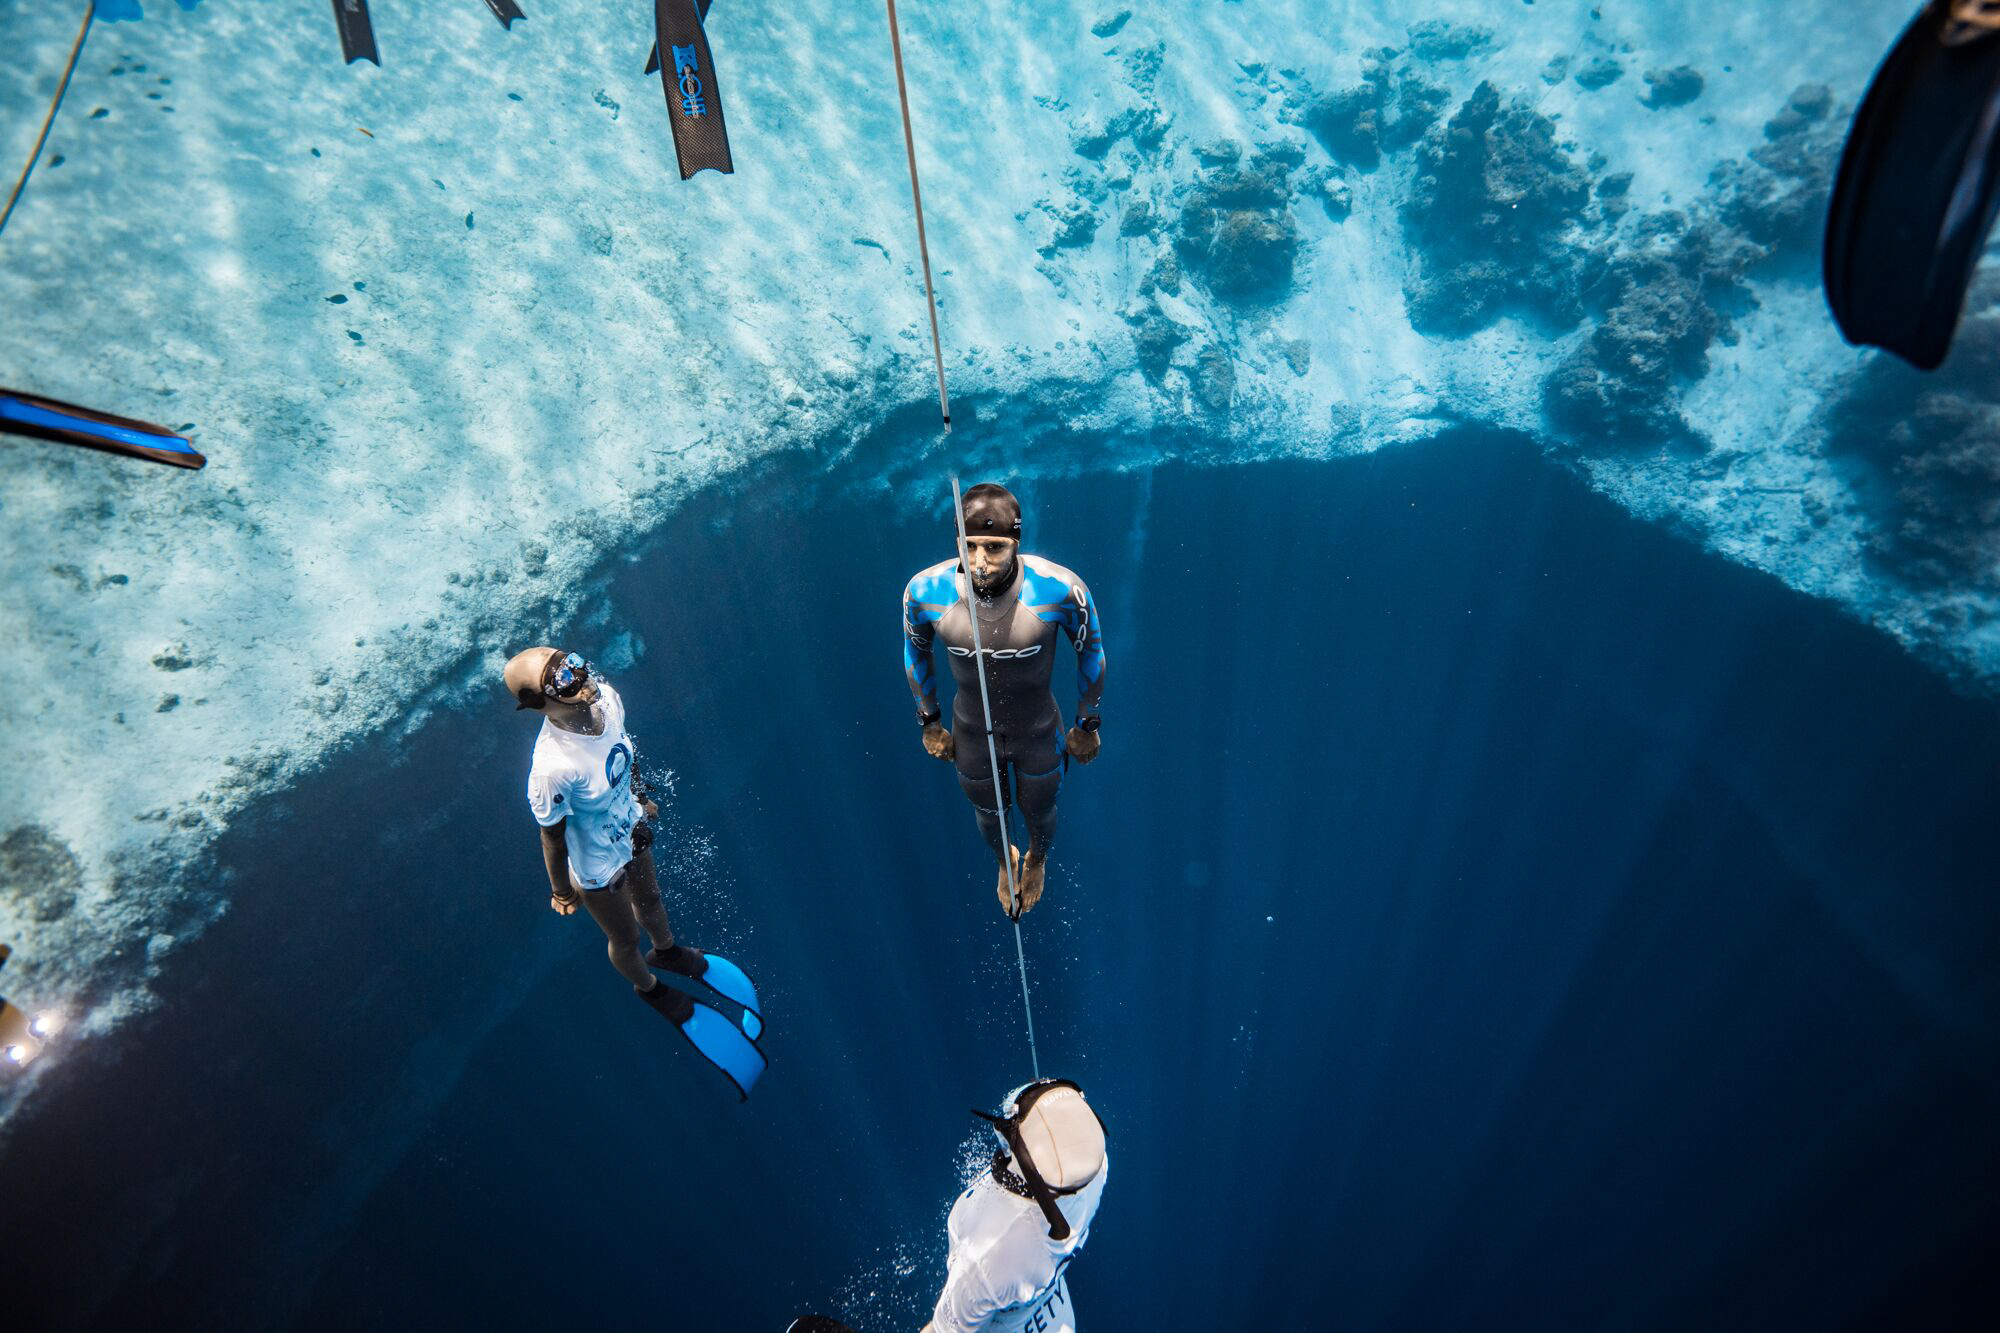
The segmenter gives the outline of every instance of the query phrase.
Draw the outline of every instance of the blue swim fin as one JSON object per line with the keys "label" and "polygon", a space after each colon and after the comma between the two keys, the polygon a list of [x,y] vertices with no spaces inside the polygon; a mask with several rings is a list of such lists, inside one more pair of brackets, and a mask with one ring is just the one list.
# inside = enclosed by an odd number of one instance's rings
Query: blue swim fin
{"label": "blue swim fin", "polygon": [[734,1018],[752,1040],[760,1038],[764,1027],[761,1017],[761,1006],[754,984],[740,967],[723,956],[683,946],[676,946],[668,951],[655,950],[647,959],[649,965],[664,972],[673,982],[688,981],[696,983],[703,989],[676,988],[707,1002]]}
{"label": "blue swim fin", "polygon": [[768,1064],[761,1051],[738,1025],[709,1006],[696,1002],[691,1016],[678,1025],[683,1034],[705,1058],[729,1077],[745,1101]]}
{"label": "blue swim fin", "polygon": [[721,995],[741,1006],[744,1011],[743,1026],[747,1034],[754,1039],[760,1035],[762,1028],[760,1003],[754,984],[744,971],[732,961],[716,953],[706,953],[707,969],[698,979]]}
{"label": "blue swim fin", "polygon": [[639,993],[639,997],[675,1025],[702,1056],[728,1076],[745,1101],[768,1064],[761,1051],[736,1023],[710,1005],[698,1002],[677,987],[657,985],[649,991]]}

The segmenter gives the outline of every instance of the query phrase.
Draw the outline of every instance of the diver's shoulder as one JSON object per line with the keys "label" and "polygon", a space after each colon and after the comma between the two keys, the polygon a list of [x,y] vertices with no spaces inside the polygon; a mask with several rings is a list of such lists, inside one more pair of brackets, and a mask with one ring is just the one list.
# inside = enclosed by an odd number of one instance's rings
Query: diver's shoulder
{"label": "diver's shoulder", "polygon": [[906,594],[912,601],[929,602],[947,602],[956,600],[956,581],[957,561],[955,557],[943,560],[920,571],[911,578],[906,586]]}
{"label": "diver's shoulder", "polygon": [[561,740],[559,731],[544,719],[533,749],[530,767],[531,779],[539,778],[552,782],[565,781],[577,767],[575,759]]}
{"label": "diver's shoulder", "polygon": [[1023,553],[1020,557],[1023,574],[1022,599],[1031,604],[1042,604],[1066,600],[1074,587],[1081,586],[1082,580],[1070,569],[1044,557]]}

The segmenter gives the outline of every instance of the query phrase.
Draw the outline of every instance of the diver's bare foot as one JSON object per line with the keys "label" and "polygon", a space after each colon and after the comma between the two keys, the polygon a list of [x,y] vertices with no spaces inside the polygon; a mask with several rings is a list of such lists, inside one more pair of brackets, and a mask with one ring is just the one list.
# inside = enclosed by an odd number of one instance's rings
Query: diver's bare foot
{"label": "diver's bare foot", "polygon": [[1020,883],[1022,915],[1032,909],[1038,902],[1043,893],[1045,885],[1046,854],[1037,854],[1031,851],[1023,862]]}
{"label": "diver's bare foot", "polygon": [[997,886],[997,896],[1002,909],[1012,919],[1015,915],[1012,889],[1019,882],[1022,871],[1022,860],[1019,848],[1010,846],[1014,872],[1010,884],[1010,876],[1007,868],[1004,864],[999,868]]}

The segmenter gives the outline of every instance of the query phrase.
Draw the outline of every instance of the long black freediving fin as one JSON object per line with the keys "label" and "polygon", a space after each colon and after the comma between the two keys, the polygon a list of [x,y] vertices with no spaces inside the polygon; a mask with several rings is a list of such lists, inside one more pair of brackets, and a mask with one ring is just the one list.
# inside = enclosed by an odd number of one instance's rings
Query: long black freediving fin
{"label": "long black freediving fin", "polygon": [[1949,351],[1969,287],[2000,203],[2000,9],[1989,0],[1931,0],[1885,58],[1854,118],[1830,200],[1822,270],[1828,302],[1843,335],[1853,344],[1878,346],[1927,371],[1940,365]]}
{"label": "long black freediving fin", "polygon": [[486,0],[487,5],[504,27],[510,30],[512,22],[526,18],[513,0]]}
{"label": "long black freediving fin", "polygon": [[[659,58],[660,47],[657,38],[650,51],[643,73],[647,75],[651,75],[659,70],[660,63]],[[705,23],[706,16],[713,0],[697,0],[697,15]]]}
{"label": "long black freediving fin", "polygon": [[185,436],[153,423],[117,416],[41,396],[0,388],[0,432],[54,441],[195,470],[205,466],[206,459]]}
{"label": "long black freediving fin", "polygon": [[815,1314],[800,1317],[788,1326],[786,1333],[857,1333],[852,1328],[830,1317]]}
{"label": "long black freediving fin", "polygon": [[350,64],[359,59],[365,59],[381,67],[372,29],[372,24],[366,0],[332,0],[341,39],[345,64]]}
{"label": "long black freediving fin", "polygon": [[716,74],[696,0],[655,0],[656,37],[665,59],[660,68],[681,178],[685,181],[704,169],[732,174],[733,168]]}

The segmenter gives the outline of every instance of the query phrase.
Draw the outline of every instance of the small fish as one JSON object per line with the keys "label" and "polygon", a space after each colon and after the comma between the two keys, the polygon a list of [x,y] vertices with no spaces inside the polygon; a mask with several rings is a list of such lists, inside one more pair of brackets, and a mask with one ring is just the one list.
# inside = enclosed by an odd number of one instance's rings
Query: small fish
{"label": "small fish", "polygon": [[371,138],[375,137],[368,128],[356,126],[359,132]]}

